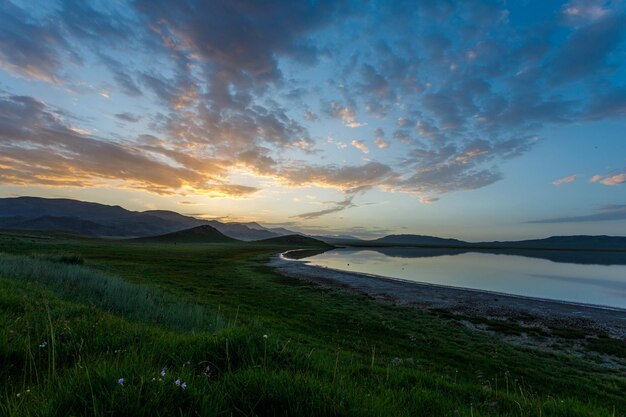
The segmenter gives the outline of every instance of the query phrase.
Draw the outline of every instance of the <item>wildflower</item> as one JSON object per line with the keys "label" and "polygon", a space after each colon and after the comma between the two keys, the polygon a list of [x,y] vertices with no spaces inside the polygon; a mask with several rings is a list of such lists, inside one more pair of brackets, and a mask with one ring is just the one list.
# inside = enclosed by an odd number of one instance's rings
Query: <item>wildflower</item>
{"label": "wildflower", "polygon": [[177,386],[180,386],[181,385],[181,381],[182,380],[178,379],[175,381],[175,385]]}
{"label": "wildflower", "polygon": [[166,373],[166,368],[163,368],[160,373],[161,376],[164,377],[165,377]]}
{"label": "wildflower", "polygon": [[123,378],[119,378],[117,382],[119,384],[117,385],[122,385],[123,387],[125,379]]}
{"label": "wildflower", "polygon": [[21,393],[17,393],[16,395],[18,398],[21,397]]}
{"label": "wildflower", "polygon": [[263,336],[264,339],[267,339],[268,337],[267,333],[266,335],[265,333]]}
{"label": "wildflower", "polygon": [[151,380],[152,382],[156,381],[156,378],[153,377]]}
{"label": "wildflower", "polygon": [[181,385],[181,387],[183,390],[187,388],[187,384],[183,382]]}
{"label": "wildflower", "polygon": [[43,342],[39,345],[40,350],[41,349],[42,349],[46,347],[47,347],[47,342],[45,341]]}
{"label": "wildflower", "polygon": [[28,394],[32,391],[29,389],[27,389],[26,392]]}

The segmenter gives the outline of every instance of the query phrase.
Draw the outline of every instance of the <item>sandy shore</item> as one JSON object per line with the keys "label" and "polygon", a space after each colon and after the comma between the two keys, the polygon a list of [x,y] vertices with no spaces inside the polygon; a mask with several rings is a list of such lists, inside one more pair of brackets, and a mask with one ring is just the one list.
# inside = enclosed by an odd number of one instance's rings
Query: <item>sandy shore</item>
{"label": "sandy shore", "polygon": [[572,327],[582,330],[606,332],[614,337],[626,339],[626,310],[607,308],[534,298],[523,297],[477,290],[449,287],[344,271],[310,265],[302,261],[287,259],[282,254],[270,260],[269,265],[281,274],[309,281],[327,287],[361,292],[378,299],[430,310],[442,310],[460,315],[502,319],[512,318],[516,319],[523,318],[538,321],[542,324]]}

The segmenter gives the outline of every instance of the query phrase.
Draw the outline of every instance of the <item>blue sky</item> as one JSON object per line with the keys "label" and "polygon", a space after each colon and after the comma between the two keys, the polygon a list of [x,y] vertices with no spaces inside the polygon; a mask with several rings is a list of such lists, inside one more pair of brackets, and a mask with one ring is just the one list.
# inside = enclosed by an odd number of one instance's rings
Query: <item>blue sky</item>
{"label": "blue sky", "polygon": [[343,233],[366,237],[392,233],[420,233],[469,239],[517,239],[561,234],[626,234],[626,5],[621,1],[434,1],[391,2],[311,1],[64,1],[4,2],[0,5],[0,196],[30,195],[77,198],[139,210],[160,208],[203,217],[281,225],[306,232]]}

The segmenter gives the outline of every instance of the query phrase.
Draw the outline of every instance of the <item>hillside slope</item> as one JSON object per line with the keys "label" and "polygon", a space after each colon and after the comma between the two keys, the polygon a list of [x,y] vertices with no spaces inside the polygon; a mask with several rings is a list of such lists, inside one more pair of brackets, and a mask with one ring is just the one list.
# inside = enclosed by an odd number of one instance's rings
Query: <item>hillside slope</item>
{"label": "hillside slope", "polygon": [[226,236],[211,226],[207,225],[203,225],[188,229],[156,236],[133,239],[133,241],[146,242],[173,243],[220,243],[237,242],[236,239]]}
{"label": "hillside slope", "polygon": [[313,238],[296,234],[282,236],[261,240],[254,243],[258,243],[272,245],[287,245],[294,246],[292,245],[306,246],[327,247],[331,247],[327,243]]}

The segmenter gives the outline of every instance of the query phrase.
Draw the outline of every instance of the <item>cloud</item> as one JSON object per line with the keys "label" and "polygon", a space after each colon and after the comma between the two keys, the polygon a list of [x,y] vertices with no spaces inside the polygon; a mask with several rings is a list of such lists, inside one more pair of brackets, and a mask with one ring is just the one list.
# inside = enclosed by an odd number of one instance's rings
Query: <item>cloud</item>
{"label": "cloud", "polygon": [[385,139],[384,132],[381,128],[377,128],[374,133],[375,133],[375,135],[374,144],[380,149],[384,149],[390,146],[390,142]]}
{"label": "cloud", "polygon": [[195,189],[195,192],[204,195],[215,198],[244,198],[261,190],[258,188],[244,185],[219,183],[207,183],[205,187]]}
{"label": "cloud", "polygon": [[613,176],[606,177],[600,181],[602,184],[611,186],[620,185],[626,182],[626,173],[622,173],[622,174],[613,175]]}
{"label": "cloud", "polygon": [[309,220],[313,219],[330,214],[339,212],[347,209],[353,207],[357,206],[353,203],[354,195],[350,195],[343,200],[337,203],[332,207],[323,210],[304,213],[291,217],[305,220]]}
{"label": "cloud", "polygon": [[583,111],[583,118],[588,121],[594,121],[606,119],[617,119],[626,117],[626,87],[612,87],[609,91],[603,92],[598,94],[588,103]]}
{"label": "cloud", "polygon": [[372,161],[362,165],[352,165],[338,166],[334,165],[318,166],[308,166],[300,164],[295,164],[282,168],[278,173],[280,181],[289,186],[302,186],[311,185],[329,188],[334,188],[339,189],[347,193],[354,193],[358,191],[365,190],[378,186],[393,184],[398,178],[398,174],[393,171],[391,167],[381,163]]}
{"label": "cloud", "polygon": [[128,122],[135,123],[141,120],[141,116],[126,112],[121,112],[123,113],[119,113],[115,114],[115,117],[123,121]]}
{"label": "cloud", "polygon": [[558,186],[564,184],[572,183],[575,182],[578,176],[579,175],[572,175],[552,181],[552,184]]}
{"label": "cloud", "polygon": [[578,29],[573,32],[568,40],[560,49],[551,65],[553,73],[552,80],[557,83],[574,80],[596,73],[606,67],[607,57],[619,44],[626,25],[626,15],[622,14],[608,15]]}
{"label": "cloud", "polygon": [[[116,182],[125,187],[139,189],[161,194],[172,194],[188,189],[201,194],[240,197],[256,192],[257,188],[225,182],[226,172],[224,166],[188,156],[170,149],[155,147],[146,149],[131,142],[118,142],[81,133],[70,127],[65,120],[66,114],[30,97],[5,95],[0,97],[0,178],[4,184],[24,185],[75,186],[85,187],[102,185],[111,182]],[[171,158],[177,162],[177,166],[163,162],[163,157]]]}
{"label": "cloud", "polygon": [[144,0],[136,3],[137,10],[145,16],[151,26],[162,38],[165,45],[174,50],[190,50],[208,65],[211,78],[222,81],[225,87],[230,84],[236,89],[265,88],[265,83],[279,81],[281,75],[276,57],[281,56],[308,62],[316,61],[318,51],[314,46],[301,42],[307,33],[325,24],[346,11],[346,3],[324,0],[313,3],[296,3],[285,0],[275,3],[270,9],[253,1],[231,2],[206,2],[198,1],[180,2]]}
{"label": "cloud", "polygon": [[[171,193],[179,191],[241,196],[256,192],[256,187],[227,183],[231,172],[239,169],[287,187],[320,186],[344,191],[375,188],[431,196],[486,187],[502,178],[501,165],[533,149],[541,132],[552,126],[626,118],[626,89],[619,77],[625,67],[618,54],[624,40],[625,12],[619,2],[573,0],[536,14],[514,16],[506,3],[481,0],[466,2],[374,2],[358,7],[347,1],[296,2],[281,0],[269,9],[252,0],[229,2],[143,0],[131,3],[88,3],[77,0],[60,0],[55,6],[26,10],[6,1],[0,5],[0,68],[17,76],[64,85],[80,104],[84,93],[105,90],[128,95],[114,117],[124,122],[147,121],[132,128],[148,127],[138,137],[127,137],[123,122],[112,124],[112,132],[100,136],[75,130],[77,125],[93,132],[106,131],[94,112],[77,123],[74,115],[31,98],[2,97],[9,116],[2,119],[3,178],[12,183],[96,185],[111,180],[123,186]],[[364,114],[374,129],[374,138],[351,143],[362,151],[393,146],[393,152],[373,152],[367,164],[328,164],[333,157],[317,146],[318,137],[336,136],[335,146],[345,147],[352,141],[336,132],[318,133],[333,118],[352,128],[365,126]],[[623,182],[622,171],[595,178],[595,182],[611,186]],[[354,38],[343,24],[348,19],[361,36]],[[97,161],[97,152],[118,160]],[[22,105],[32,113],[17,111]]]}
{"label": "cloud", "polygon": [[562,217],[530,221],[526,223],[568,223],[587,222],[610,221],[626,220],[626,205],[622,204],[615,205],[610,205],[602,207],[595,213],[580,216]]}
{"label": "cloud", "polygon": [[361,67],[360,74],[362,83],[360,87],[361,94],[365,94],[374,99],[380,101],[380,100],[391,101],[395,100],[395,93],[387,80],[378,70],[368,63],[364,63]]}
{"label": "cloud", "polygon": [[60,52],[68,48],[67,41],[57,26],[45,21],[39,21],[32,19],[21,9],[9,1],[3,1],[0,5],[0,53],[0,67],[15,76],[53,83],[60,83],[63,77],[61,73],[64,55]]}
{"label": "cloud", "polygon": [[419,201],[424,204],[431,204],[435,202],[440,200],[440,198],[436,197],[428,197],[424,196],[419,198]]}
{"label": "cloud", "polygon": [[319,119],[318,115],[315,113],[309,110],[306,110],[304,114],[305,119],[306,119],[310,121],[318,121]]}
{"label": "cloud", "polygon": [[399,182],[401,189],[419,193],[437,193],[442,194],[457,191],[478,189],[494,183],[502,178],[502,174],[491,169],[483,169],[475,168],[468,171],[462,163],[447,162],[446,163],[424,168],[419,168],[415,174],[403,181]]}
{"label": "cloud", "polygon": [[428,94],[422,98],[422,103],[426,109],[432,113],[438,118],[441,129],[446,130],[454,130],[460,128],[464,125],[464,120],[460,113],[460,110],[458,106],[458,101],[453,98],[449,95],[442,92],[437,93]]}
{"label": "cloud", "polygon": [[347,106],[342,106],[333,100],[329,105],[326,110],[327,114],[333,117],[341,119],[344,123],[346,127],[354,128],[368,125],[365,123],[358,122],[355,110]]}
{"label": "cloud", "polygon": [[[105,7],[100,6],[79,0],[60,0],[60,4],[59,17],[65,29],[75,37],[100,42],[106,42],[113,45],[117,42],[125,42],[125,47],[129,47],[129,42],[133,41],[134,36],[133,23],[133,19],[128,17],[128,14],[119,12],[119,9],[115,9],[116,5]],[[123,8],[127,5],[120,4],[119,7]]]}
{"label": "cloud", "polygon": [[574,23],[582,23],[595,21],[604,17],[611,12],[610,2],[607,3],[605,0],[572,0],[563,5],[561,9],[562,13],[567,21]]}
{"label": "cloud", "polygon": [[613,186],[622,185],[620,184],[626,183],[626,172],[622,172],[620,173],[610,174],[605,176],[599,175],[595,175],[591,177],[590,182],[595,183],[599,183],[604,185]]}
{"label": "cloud", "polygon": [[369,153],[369,149],[365,143],[363,141],[359,140],[352,140],[351,145],[365,154],[367,154]]}
{"label": "cloud", "polygon": [[380,149],[384,149],[389,147],[390,146],[390,142],[389,142],[383,138],[381,138],[379,137],[374,140],[375,145]]}

